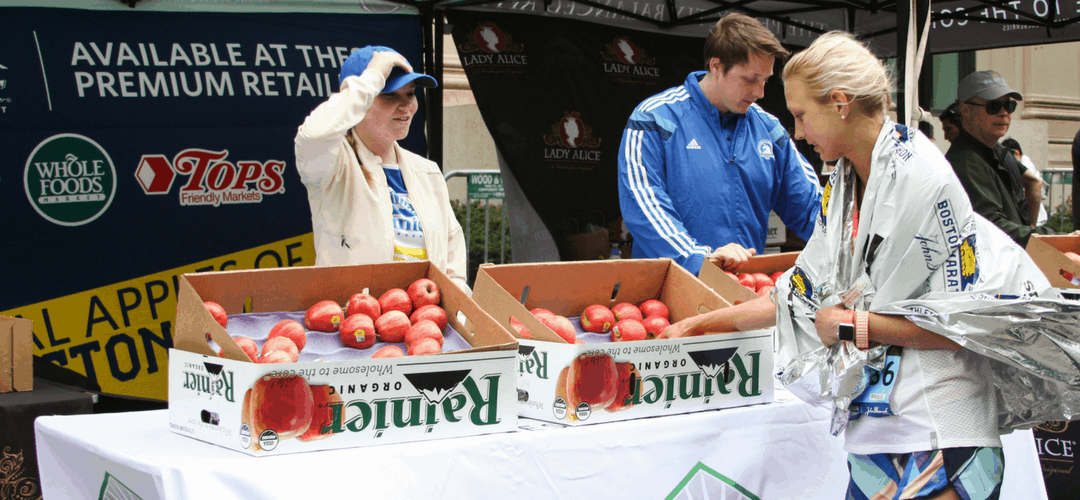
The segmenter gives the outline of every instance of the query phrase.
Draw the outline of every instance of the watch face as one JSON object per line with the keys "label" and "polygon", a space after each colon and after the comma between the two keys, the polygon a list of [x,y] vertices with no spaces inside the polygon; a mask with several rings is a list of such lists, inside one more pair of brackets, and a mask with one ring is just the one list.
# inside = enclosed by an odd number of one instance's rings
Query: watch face
{"label": "watch face", "polygon": [[855,341],[855,330],[854,325],[848,324],[838,324],[838,336],[839,340],[846,341]]}

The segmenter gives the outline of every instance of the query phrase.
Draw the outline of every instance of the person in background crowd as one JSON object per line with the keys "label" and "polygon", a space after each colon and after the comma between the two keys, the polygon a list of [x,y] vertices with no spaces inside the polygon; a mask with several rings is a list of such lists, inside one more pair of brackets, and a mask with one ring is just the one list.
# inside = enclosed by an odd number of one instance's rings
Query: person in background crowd
{"label": "person in background crowd", "polygon": [[741,14],[727,14],[716,23],[704,46],[705,71],[690,72],[683,84],[644,100],[633,112],[623,132],[618,161],[618,187],[622,216],[634,239],[634,257],[669,257],[696,275],[707,257],[727,269],[734,269],[756,253],[764,251],[770,210],[776,212],[788,228],[805,241],[812,232],[821,194],[820,182],[813,167],[799,154],[781,122],[754,103],[763,96],[766,82],[773,73],[774,61],[789,55],[774,35],[757,20]]}
{"label": "person in background crowd", "polygon": [[918,130],[928,137],[929,139],[933,140],[935,132],[933,124],[928,121],[920,120],[918,123]]}
{"label": "person in background crowd", "polygon": [[463,232],[453,212],[443,174],[436,164],[400,147],[396,141],[406,138],[417,107],[416,87],[436,87],[435,79],[425,74],[413,72],[412,67],[402,55],[389,47],[367,46],[355,52],[343,63],[340,73],[340,92],[333,94],[307,117],[295,136],[295,152],[298,171],[307,190],[312,218],[317,265],[335,265],[427,260],[441,270],[467,292],[466,250]]}
{"label": "person in background crowd", "polygon": [[1073,227],[1074,231],[1080,231],[1080,217],[1077,216],[1075,210],[1075,202],[1080,196],[1080,130],[1078,130],[1072,142],[1071,149],[1071,153],[1073,169],[1072,195],[1069,201],[1072,215]]}
{"label": "person in background crowd", "polygon": [[[949,285],[942,277],[949,258],[959,263],[962,245],[948,243],[951,229],[976,227],[976,218],[961,185],[938,148],[923,135],[886,118],[892,87],[885,65],[848,33],[830,32],[816,39],[808,49],[795,55],[783,70],[787,103],[796,121],[795,138],[807,141],[827,161],[840,160],[827,185],[818,226],[793,267],[780,280],[773,295],[681,320],[661,333],[662,338],[765,328],[776,323],[779,346],[778,367],[789,358],[840,342],[840,323],[856,326],[839,349],[867,349],[875,345],[902,346],[893,378],[870,378],[868,390],[888,387],[873,404],[887,404],[888,414],[865,411],[857,397],[848,411],[858,411],[861,418],[851,418],[844,438],[849,457],[850,481],[846,498],[997,499],[1005,467],[998,430],[995,394],[977,354],[900,316],[869,313],[870,306],[932,295]],[[995,228],[984,221],[979,226],[978,241]],[[983,273],[1004,272],[983,266]]]}
{"label": "person in background crowd", "polygon": [[958,109],[958,103],[954,102],[947,106],[939,117],[942,124],[944,138],[951,144],[959,135],[962,128],[962,124]]}
{"label": "person in background crowd", "polygon": [[[958,100],[963,128],[945,155],[964,187],[976,211],[995,224],[1022,246],[1026,246],[1031,234],[1055,234],[1047,226],[1031,227],[1031,209],[1025,196],[1023,167],[998,141],[1008,132],[1012,112],[1016,110],[1018,100],[1022,100],[1021,94],[1009,88],[1003,77],[995,71],[986,70],[972,73],[961,80],[958,87]],[[1034,180],[1039,181],[1036,174]]]}
{"label": "person in background crowd", "polygon": [[1001,143],[1025,169],[1022,174],[1022,179],[1029,212],[1029,218],[1033,227],[1044,225],[1049,218],[1045,208],[1042,204],[1046,187],[1039,176],[1039,172],[1030,157],[1023,153],[1018,141],[1012,138],[1006,138]]}

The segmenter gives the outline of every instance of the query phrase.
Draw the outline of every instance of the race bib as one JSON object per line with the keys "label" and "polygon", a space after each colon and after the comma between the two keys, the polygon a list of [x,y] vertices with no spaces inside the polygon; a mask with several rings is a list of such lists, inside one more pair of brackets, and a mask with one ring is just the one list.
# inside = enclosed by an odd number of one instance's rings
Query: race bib
{"label": "race bib", "polygon": [[865,367],[863,376],[868,379],[866,389],[853,400],[849,408],[851,420],[855,420],[864,415],[871,417],[884,417],[893,415],[889,401],[892,390],[895,386],[901,358],[902,347],[896,346],[890,346],[886,353],[885,365],[881,371],[870,367]]}

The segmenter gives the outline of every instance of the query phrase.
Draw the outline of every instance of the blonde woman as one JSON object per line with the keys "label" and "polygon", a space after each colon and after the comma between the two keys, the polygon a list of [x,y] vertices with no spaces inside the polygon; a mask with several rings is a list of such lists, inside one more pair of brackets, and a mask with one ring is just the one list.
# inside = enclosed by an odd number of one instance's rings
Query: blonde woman
{"label": "blonde woman", "polygon": [[773,295],[675,323],[664,334],[671,337],[777,326],[777,365],[783,368],[813,352],[827,352],[832,359],[842,358],[856,383],[847,387],[852,395],[832,398],[837,407],[835,432],[845,428],[850,473],[848,499],[998,499],[1004,466],[998,430],[997,397],[983,357],[901,316],[873,313],[917,298],[932,306],[951,292],[969,297],[975,292],[1008,296],[1026,296],[1049,285],[1005,270],[1018,268],[1038,274],[1024,252],[988,222],[974,213],[959,181],[937,147],[921,133],[891,121],[885,114],[893,87],[883,63],[847,33],[834,32],[822,36],[788,62],[783,73],[786,101],[795,121],[795,138],[807,141],[827,162],[838,161],[826,187],[816,228],[793,269],[786,271]]}
{"label": "blonde woman", "polygon": [[388,47],[368,46],[353,53],[343,64],[340,74],[340,91],[318,106],[299,128],[295,141],[297,168],[307,190],[312,218],[317,265],[334,265],[427,260],[444,272],[463,289],[468,291],[465,262],[466,250],[463,233],[450,205],[447,187],[442,173],[436,164],[400,147],[396,142],[407,137],[417,106],[416,87],[436,87],[435,79],[423,73],[417,73],[402,55]]}

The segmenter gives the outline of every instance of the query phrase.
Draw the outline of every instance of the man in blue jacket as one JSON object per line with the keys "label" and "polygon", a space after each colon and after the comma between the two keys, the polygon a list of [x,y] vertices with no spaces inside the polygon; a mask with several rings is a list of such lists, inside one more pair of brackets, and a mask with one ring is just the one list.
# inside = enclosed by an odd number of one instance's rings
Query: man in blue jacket
{"label": "man in blue jacket", "polygon": [[707,257],[727,269],[735,269],[749,257],[764,250],[770,211],[774,211],[793,232],[805,241],[810,237],[820,208],[821,190],[816,171],[799,153],[780,121],[753,103],[764,95],[764,84],[772,74],[775,59],[789,55],[776,38],[757,20],[741,14],[729,14],[719,20],[706,41],[704,54],[707,71],[691,72],[683,84],[644,100],[634,111],[623,133],[619,158],[619,191],[622,216],[634,240],[633,257],[669,257],[696,275]]}

